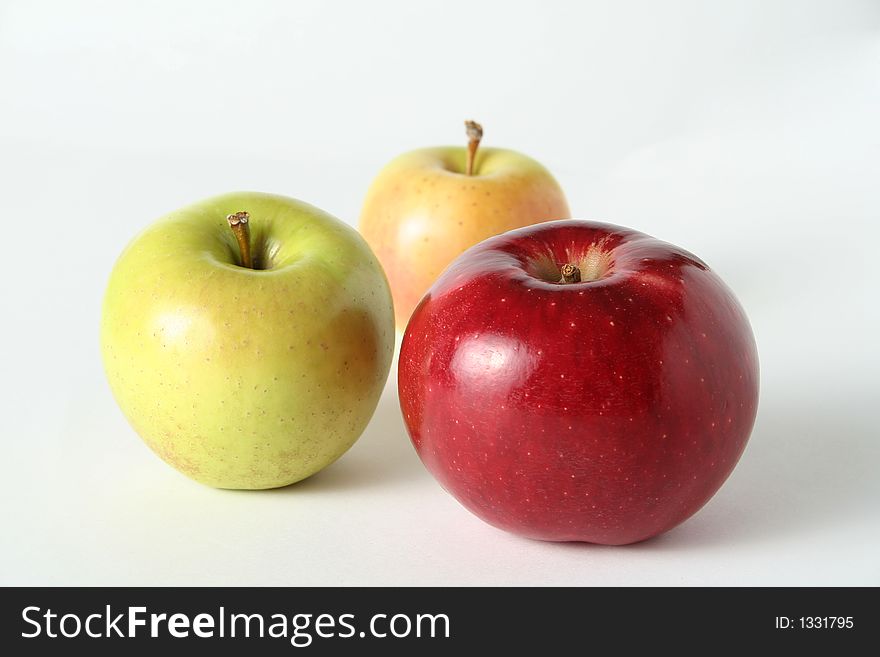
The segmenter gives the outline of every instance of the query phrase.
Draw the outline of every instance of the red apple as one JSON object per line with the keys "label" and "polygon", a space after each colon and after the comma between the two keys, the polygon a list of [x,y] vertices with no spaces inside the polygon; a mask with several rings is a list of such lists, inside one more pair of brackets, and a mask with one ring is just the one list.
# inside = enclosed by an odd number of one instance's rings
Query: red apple
{"label": "red apple", "polygon": [[758,363],[755,342],[745,313],[728,287],[702,261],[685,250],[631,229],[589,221],[565,220],[534,225],[493,237],[465,251],[440,277],[416,309],[405,332],[399,363],[399,395],[405,422],[414,445],[426,468],[467,508],[492,525],[530,538],[622,545],[643,540],[674,527],[698,511],[720,487],[739,460],[752,428],[758,403]]}

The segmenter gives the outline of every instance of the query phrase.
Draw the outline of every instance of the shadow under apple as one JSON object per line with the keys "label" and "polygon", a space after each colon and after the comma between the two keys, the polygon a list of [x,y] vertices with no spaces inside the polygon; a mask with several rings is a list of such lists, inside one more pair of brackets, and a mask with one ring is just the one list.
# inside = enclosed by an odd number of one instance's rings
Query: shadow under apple
{"label": "shadow under apple", "polygon": [[830,534],[846,524],[880,522],[880,481],[876,469],[880,456],[880,447],[868,400],[856,397],[845,401],[832,399],[789,399],[776,403],[765,396],[759,409],[756,425],[742,459],[720,491],[693,517],[670,531],[642,542],[618,547],[575,542],[543,543],[564,550],[619,550],[646,552],[720,549],[752,543],[757,544],[795,537],[808,542],[811,536]]}
{"label": "shadow under apple", "polygon": [[[347,491],[361,488],[387,485],[391,483],[428,477],[412,446],[404,426],[397,399],[396,387],[390,381],[381,397],[374,415],[364,432],[352,448],[338,460],[323,470],[300,482],[273,491],[281,493],[300,494],[307,492]],[[396,369],[392,368],[391,376],[395,375]]]}
{"label": "shadow under apple", "polygon": [[714,548],[778,540],[783,537],[802,536],[805,541],[812,535],[834,532],[837,526],[879,517],[880,481],[875,470],[880,451],[873,422],[864,409],[871,408],[865,399],[849,399],[844,404],[832,399],[788,399],[783,403],[764,398],[749,444],[737,468],[716,496],[695,516],[678,527],[651,540],[631,546],[634,550],[674,550]]}
{"label": "shadow under apple", "polygon": [[866,399],[851,399],[843,403],[828,399],[787,400],[785,404],[766,399],[760,409],[755,429],[743,458],[724,488],[690,521],[645,546],[666,549],[709,546],[770,540],[784,536],[832,532],[836,526],[859,519],[877,518],[880,483],[875,470],[880,450],[876,438],[876,428],[865,410],[871,407]]}
{"label": "shadow under apple", "polygon": [[[868,400],[856,397],[845,400],[804,398],[775,399],[764,394],[753,433],[741,461],[717,495],[690,520],[662,535],[621,549],[639,551],[698,550],[774,541],[783,537],[815,535],[832,532],[841,525],[880,517],[880,480],[875,471],[880,452]],[[412,447],[403,424],[396,397],[396,388],[390,381],[369,426],[355,446],[338,461],[313,477],[276,491],[290,493],[343,491],[429,477]],[[620,549],[575,542],[552,544],[562,549]]]}

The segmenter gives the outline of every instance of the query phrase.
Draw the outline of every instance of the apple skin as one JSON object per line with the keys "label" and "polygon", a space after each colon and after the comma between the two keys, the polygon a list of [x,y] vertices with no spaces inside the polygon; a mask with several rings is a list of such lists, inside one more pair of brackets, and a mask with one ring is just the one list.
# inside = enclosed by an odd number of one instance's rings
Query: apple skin
{"label": "apple skin", "polygon": [[[421,460],[442,486],[477,516],[499,528],[530,538],[618,545],[645,540],[680,524],[703,506],[729,476],[744,449],[754,423],[758,400],[758,359],[753,335],[743,310],[728,287],[701,261],[687,251],[632,230],[603,223],[569,220],[541,224],[500,235],[471,248],[445,271],[416,309],[405,332],[399,362],[399,395],[406,426]],[[559,264],[576,263],[586,275],[581,283],[558,284]]]}
{"label": "apple skin", "polygon": [[447,266],[466,249],[491,236],[542,221],[570,217],[568,205],[560,186],[546,168],[528,156],[509,150],[482,147],[476,154],[474,176],[465,175],[466,151],[465,147],[438,147],[413,151],[399,156],[382,170],[369,189],[360,218],[360,230],[379,258],[388,276],[393,295],[398,329],[403,330],[414,308],[430,286]]}
{"label": "apple skin", "polygon": [[[174,212],[149,227],[125,249],[112,271],[104,300],[100,334],[103,359],[112,392],[131,425],[157,455],[194,480],[219,488],[258,489],[284,486],[312,475],[342,455],[361,434],[374,411],[390,369],[395,337],[390,291],[377,259],[356,231],[314,207],[289,198],[255,193],[236,193],[209,199]],[[260,271],[238,266],[239,249],[225,216],[247,209],[255,259],[272,267]]]}

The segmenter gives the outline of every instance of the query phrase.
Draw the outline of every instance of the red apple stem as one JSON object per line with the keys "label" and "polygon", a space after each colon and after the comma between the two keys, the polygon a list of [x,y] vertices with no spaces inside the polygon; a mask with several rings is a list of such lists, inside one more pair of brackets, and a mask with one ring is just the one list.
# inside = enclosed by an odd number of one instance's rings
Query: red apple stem
{"label": "red apple stem", "polygon": [[478,123],[471,120],[465,121],[466,133],[468,140],[466,170],[466,176],[473,176],[476,153],[483,135],[483,127]]}
{"label": "red apple stem", "polygon": [[565,263],[560,269],[561,278],[559,283],[564,284],[577,283],[581,282],[581,273],[579,268],[575,265],[570,263]]}
{"label": "red apple stem", "polygon": [[240,211],[228,215],[227,220],[237,240],[241,257],[241,266],[253,269],[253,263],[251,253],[249,226],[249,213],[245,211]]}

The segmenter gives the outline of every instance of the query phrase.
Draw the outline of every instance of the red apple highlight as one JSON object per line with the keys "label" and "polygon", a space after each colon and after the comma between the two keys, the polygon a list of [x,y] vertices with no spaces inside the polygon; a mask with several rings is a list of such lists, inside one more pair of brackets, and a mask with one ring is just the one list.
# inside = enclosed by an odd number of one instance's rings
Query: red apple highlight
{"label": "red apple highlight", "polygon": [[728,287],[697,256],[634,230],[596,222],[566,219],[514,230],[471,247],[449,266],[415,310],[404,335],[399,364],[399,398],[410,437],[425,466],[452,495],[483,520],[510,532],[537,539],[622,544],[644,540],[676,526],[699,510],[723,484],[742,454],[754,422],[758,399],[758,361],[754,338],[744,311]]}

